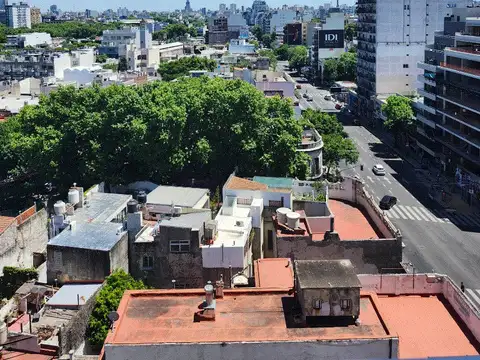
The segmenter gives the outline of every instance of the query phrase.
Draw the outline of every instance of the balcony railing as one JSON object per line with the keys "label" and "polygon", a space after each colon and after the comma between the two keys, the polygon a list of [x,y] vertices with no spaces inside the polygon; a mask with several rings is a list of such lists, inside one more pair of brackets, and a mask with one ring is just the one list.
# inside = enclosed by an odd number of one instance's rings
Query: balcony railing
{"label": "balcony railing", "polygon": [[480,48],[473,48],[455,47],[450,47],[445,49],[448,50],[460,52],[466,53],[474,55],[480,55]]}
{"label": "balcony railing", "polygon": [[444,145],[458,154],[467,159],[475,163],[477,163],[480,161],[480,157],[472,155],[469,151],[469,144],[464,142],[459,144],[455,143],[448,139],[448,137],[442,136],[437,136],[436,135],[435,140]]}
{"label": "balcony railing", "polygon": [[464,95],[460,93],[461,94],[453,94],[450,92],[448,92],[443,94],[439,94],[438,96],[442,97],[449,101],[454,103],[461,107],[466,107],[480,113],[480,99],[476,100],[468,98]]}
{"label": "balcony railing", "polygon": [[301,151],[306,151],[314,149],[319,149],[323,147],[323,140],[322,138],[316,130],[304,130],[303,134],[302,135],[302,141],[299,145],[298,143],[297,149]]}
{"label": "balcony railing", "polygon": [[444,68],[453,70],[470,74],[477,76],[480,76],[480,69],[473,69],[475,68],[457,66],[452,64],[448,64],[444,62],[442,62],[441,61],[440,66]]}
{"label": "balcony railing", "polygon": [[453,126],[446,124],[439,124],[438,126],[443,129],[449,132],[450,133],[463,141],[465,141],[474,146],[480,149],[480,139],[477,137],[464,133],[459,129],[453,127]]}
{"label": "balcony railing", "polygon": [[451,118],[462,123],[467,126],[469,126],[469,125],[474,128],[478,131],[480,131],[480,123],[479,116],[474,114],[470,115],[469,115],[467,110],[460,110],[460,109],[457,111],[449,109],[440,109],[437,111],[441,114],[444,114],[450,118]]}

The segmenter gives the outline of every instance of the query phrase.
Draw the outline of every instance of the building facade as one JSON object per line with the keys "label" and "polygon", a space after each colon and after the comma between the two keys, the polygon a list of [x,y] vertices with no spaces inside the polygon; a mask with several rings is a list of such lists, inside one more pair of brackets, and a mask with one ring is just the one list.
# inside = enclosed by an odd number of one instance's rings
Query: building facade
{"label": "building facade", "polygon": [[30,10],[31,16],[31,24],[33,25],[40,24],[42,21],[41,11],[40,8],[34,7],[33,6]]}
{"label": "building facade", "polygon": [[374,99],[377,94],[394,94],[411,95],[415,93],[417,76],[420,72],[416,65],[418,61],[423,61],[425,45],[433,43],[434,31],[443,29],[443,17],[451,15],[453,7],[465,7],[470,2],[466,0],[455,0],[447,3],[440,0],[408,0],[401,2],[393,0],[358,0],[358,19],[358,47],[357,78],[361,115],[372,119],[374,115]]}
{"label": "building facade", "polygon": [[31,28],[32,25],[31,20],[31,13],[29,5],[26,3],[21,2],[19,3],[14,3],[10,5],[5,5],[6,17],[6,23],[8,27],[13,28]]}

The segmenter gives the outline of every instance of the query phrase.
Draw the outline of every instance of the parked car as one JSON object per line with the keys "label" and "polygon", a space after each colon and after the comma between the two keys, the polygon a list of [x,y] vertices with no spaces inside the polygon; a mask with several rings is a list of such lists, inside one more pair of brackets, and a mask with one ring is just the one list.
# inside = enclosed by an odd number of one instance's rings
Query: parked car
{"label": "parked car", "polygon": [[308,102],[313,101],[313,97],[311,95],[307,95],[307,101],[310,101]]}
{"label": "parked car", "polygon": [[384,210],[388,210],[392,208],[397,202],[397,198],[393,196],[387,195],[385,195],[380,201],[379,205],[380,209]]}
{"label": "parked car", "polygon": [[373,166],[372,170],[375,175],[385,175],[386,173],[385,169],[384,168],[381,164],[377,164]]}
{"label": "parked car", "polygon": [[327,95],[324,96],[325,101],[326,100],[330,100],[328,101],[332,100],[332,96],[327,94]]}
{"label": "parked car", "polygon": [[303,96],[303,98],[308,98],[308,93],[304,93]]}
{"label": "parked car", "polygon": [[335,109],[340,110],[342,109],[342,105],[340,103],[336,103],[335,105]]}
{"label": "parked car", "polygon": [[302,88],[300,84],[296,84],[296,89],[301,89]]}

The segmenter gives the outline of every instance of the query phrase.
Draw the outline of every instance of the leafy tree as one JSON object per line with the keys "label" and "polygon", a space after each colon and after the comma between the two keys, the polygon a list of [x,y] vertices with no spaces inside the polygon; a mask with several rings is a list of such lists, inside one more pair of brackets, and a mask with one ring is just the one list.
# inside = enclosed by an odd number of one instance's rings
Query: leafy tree
{"label": "leafy tree", "polygon": [[213,213],[214,212],[218,210],[220,205],[220,188],[221,187],[217,186],[215,193],[213,197],[210,202],[210,206]]}
{"label": "leafy tree", "polygon": [[338,63],[337,59],[333,58],[332,58],[325,60],[323,67],[323,82],[326,83],[331,83],[335,81],[339,78],[338,73]]}
{"label": "leafy tree", "polygon": [[272,38],[270,34],[264,34],[262,37],[262,43],[264,47],[269,48],[271,47]]}
{"label": "leafy tree", "polygon": [[107,318],[109,313],[117,310],[123,295],[126,290],[137,290],[146,289],[142,281],[137,281],[130,275],[121,269],[119,270],[115,270],[111,275],[106,278],[105,284],[98,294],[96,299],[96,303],[90,317],[87,332],[87,336],[88,340],[92,346],[100,348],[103,344],[108,333],[110,325],[110,320]]}
{"label": "leafy tree", "polygon": [[353,40],[356,36],[356,27],[357,29],[356,23],[351,22],[349,22],[345,24],[345,39],[348,41],[353,41]]}
{"label": "leafy tree", "polygon": [[206,78],[185,78],[175,82],[158,81],[134,87],[116,85],[78,89],[64,86],[42,98],[38,106],[25,106],[19,114],[0,124],[0,181],[8,179],[14,186],[0,191],[0,207],[4,208],[6,203],[18,203],[19,198],[27,200],[44,189],[44,184],[54,179],[58,194],[66,191],[73,181],[87,187],[104,180],[106,184],[123,184],[138,180],[148,180],[159,183],[185,183],[192,178],[207,178],[221,184],[237,165],[240,173],[251,175],[264,174],[305,178],[308,170],[308,159],[295,150],[301,138],[302,125],[294,119],[291,103],[279,97],[267,98],[253,86],[241,80],[210,79]]}
{"label": "leafy tree", "polygon": [[260,49],[258,53],[259,55],[264,57],[268,57],[270,61],[270,67],[275,71],[276,71],[277,63],[278,63],[277,58],[273,50],[269,49]]}
{"label": "leafy tree", "polygon": [[289,67],[295,69],[300,73],[301,72],[301,68],[307,65],[308,61],[308,51],[306,47],[304,46],[296,46],[291,49],[291,50],[289,54]]}
{"label": "leafy tree", "polygon": [[118,71],[120,72],[124,72],[128,70],[128,68],[127,59],[124,57],[120,57],[118,64]]}
{"label": "leafy tree", "polygon": [[352,52],[347,52],[341,54],[339,58],[331,58],[326,60],[324,64],[323,76],[323,80],[325,83],[329,83],[340,80],[356,81],[356,71],[357,57],[356,53]]}
{"label": "leafy tree", "polygon": [[106,62],[108,58],[108,56],[104,54],[101,54],[96,56],[96,62],[99,63],[106,63]]}
{"label": "leafy tree", "polygon": [[217,64],[214,60],[198,57],[185,57],[178,60],[162,63],[160,65],[158,70],[161,76],[164,81],[170,81],[176,79],[180,77],[189,75],[189,71],[194,70],[204,70],[213,71]]}
{"label": "leafy tree", "polygon": [[250,40],[250,43],[253,44],[255,49],[258,49],[259,47],[259,42],[256,40]]}
{"label": "leafy tree", "polygon": [[282,45],[276,49],[275,48],[275,53],[277,56],[278,60],[285,61],[289,59],[289,57],[290,47],[286,44],[284,44]]}
{"label": "leafy tree", "polygon": [[412,108],[411,100],[405,97],[396,95],[392,95],[387,98],[386,103],[382,105],[382,111],[388,119],[384,123],[385,127],[394,134],[395,144],[397,147],[398,142],[402,135],[410,132],[413,125],[413,118],[414,116]]}
{"label": "leafy tree", "polygon": [[0,279],[0,298],[10,298],[21,285],[27,281],[32,280],[38,280],[38,273],[36,269],[32,268],[20,268],[9,266],[4,266],[3,269],[3,275]]}
{"label": "leafy tree", "polygon": [[256,37],[257,41],[261,42],[264,34],[262,29],[259,25],[255,25],[251,30],[252,34]]}
{"label": "leafy tree", "polygon": [[308,109],[303,112],[302,121],[306,123],[307,126],[313,127],[322,135],[340,135],[343,137],[347,137],[347,133],[344,131],[343,126],[338,120],[334,114],[327,113],[311,109]]}
{"label": "leafy tree", "polygon": [[112,63],[108,64],[101,65],[103,69],[112,70],[115,72],[118,72],[118,64]]}

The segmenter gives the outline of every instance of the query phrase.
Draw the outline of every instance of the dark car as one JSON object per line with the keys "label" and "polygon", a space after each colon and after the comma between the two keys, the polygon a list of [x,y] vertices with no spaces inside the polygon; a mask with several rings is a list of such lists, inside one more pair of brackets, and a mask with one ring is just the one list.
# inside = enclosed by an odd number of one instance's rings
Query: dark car
{"label": "dark car", "polygon": [[392,208],[397,202],[397,198],[393,196],[387,195],[385,195],[381,200],[379,205],[381,210],[388,210]]}

